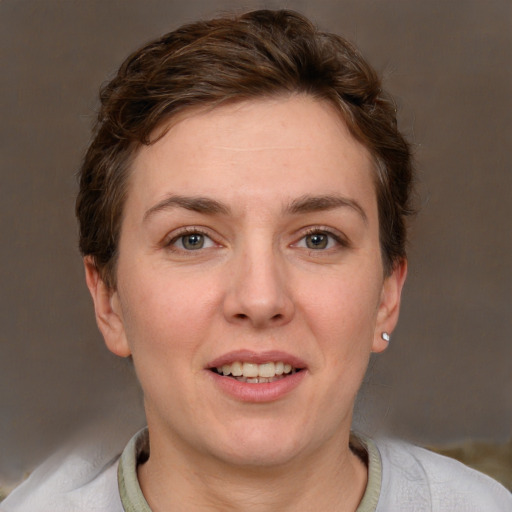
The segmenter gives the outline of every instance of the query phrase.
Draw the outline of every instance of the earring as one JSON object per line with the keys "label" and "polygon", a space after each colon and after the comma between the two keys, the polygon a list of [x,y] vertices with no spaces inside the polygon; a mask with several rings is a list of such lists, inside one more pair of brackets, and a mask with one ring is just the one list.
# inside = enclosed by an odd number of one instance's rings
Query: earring
{"label": "earring", "polygon": [[381,336],[383,340],[389,343],[390,341],[390,337],[389,333],[385,332],[382,332]]}

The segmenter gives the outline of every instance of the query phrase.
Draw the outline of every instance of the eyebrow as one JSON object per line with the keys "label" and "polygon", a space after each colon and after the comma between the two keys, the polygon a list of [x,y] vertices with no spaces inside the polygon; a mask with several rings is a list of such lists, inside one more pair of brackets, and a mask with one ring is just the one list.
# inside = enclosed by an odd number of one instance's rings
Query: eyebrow
{"label": "eyebrow", "polygon": [[151,216],[157,212],[177,207],[200,213],[211,215],[222,214],[226,215],[230,213],[229,207],[216,200],[210,198],[197,196],[186,196],[170,195],[147,210],[144,215],[143,220],[146,221]]}
{"label": "eyebrow", "polygon": [[343,207],[348,207],[355,211],[362,219],[366,224],[368,220],[366,213],[360,204],[354,200],[343,196],[335,195],[328,195],[314,196],[306,195],[292,201],[286,209],[288,213],[295,214],[307,213],[331,210]]}
{"label": "eyebrow", "polygon": [[[343,207],[347,207],[353,209],[367,224],[367,216],[364,210],[357,201],[338,195],[322,195],[318,196],[304,195],[294,200],[285,208],[285,212],[293,215],[300,214],[331,210]],[[229,215],[231,211],[228,206],[216,200],[207,197],[197,196],[186,196],[170,195],[147,210],[144,215],[143,220],[145,221],[151,216],[158,212],[178,207],[192,211],[209,215],[219,215],[217,214]]]}

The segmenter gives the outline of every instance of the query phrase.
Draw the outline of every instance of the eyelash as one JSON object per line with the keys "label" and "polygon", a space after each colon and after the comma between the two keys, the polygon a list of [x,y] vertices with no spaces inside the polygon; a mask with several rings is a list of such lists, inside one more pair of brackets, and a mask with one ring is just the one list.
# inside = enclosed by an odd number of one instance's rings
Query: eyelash
{"label": "eyelash", "polygon": [[[308,229],[301,237],[298,242],[292,245],[295,245],[309,236],[318,234],[327,236],[334,240],[339,246],[346,248],[350,247],[349,241],[342,235],[337,232],[335,232],[329,228],[323,227],[313,227]],[[322,250],[309,248],[309,250],[313,252],[322,252]],[[327,251],[334,248],[329,248],[327,249],[323,249],[323,251]]]}
{"label": "eyelash", "polygon": [[[186,227],[181,230],[177,233],[173,234],[172,237],[165,239],[163,244],[164,248],[172,251],[186,253],[191,253],[196,251],[175,247],[174,244],[184,237],[188,235],[200,235],[211,240],[214,244],[215,242],[208,232],[200,228],[192,227]],[[198,252],[201,249],[197,249]]]}
{"label": "eyelash", "polygon": [[[208,239],[214,243],[216,243],[208,232],[203,229],[195,227],[186,227],[176,233],[170,238],[165,239],[163,245],[166,249],[176,252],[188,253],[199,252],[202,248],[196,249],[196,251],[183,248],[177,248],[174,244],[187,235],[200,235]],[[345,237],[329,228],[323,227],[313,227],[307,229],[302,235],[297,242],[293,243],[292,247],[297,245],[309,236],[316,235],[324,235],[335,241],[335,243],[341,247],[347,248],[351,246]],[[334,249],[333,247],[322,249],[306,248],[313,252],[325,252]]]}

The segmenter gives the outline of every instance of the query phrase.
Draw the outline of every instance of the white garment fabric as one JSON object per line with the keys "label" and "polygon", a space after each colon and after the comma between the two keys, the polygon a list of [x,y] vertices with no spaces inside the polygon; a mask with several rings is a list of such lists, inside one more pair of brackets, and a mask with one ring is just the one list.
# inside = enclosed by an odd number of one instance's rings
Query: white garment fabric
{"label": "white garment fabric", "polygon": [[377,445],[382,459],[382,478],[381,493],[376,512],[512,512],[512,494],[496,481],[485,475],[469,468],[455,460],[406,443],[394,441],[379,441]]}
{"label": "white garment fabric", "polygon": [[120,453],[129,437],[120,427],[118,434],[110,429],[102,429],[102,425],[95,425],[89,429],[79,433],[56,453],[35,469],[25,481],[12,491],[6,499],[0,503],[0,512],[119,512],[123,510],[117,486],[117,467]]}
{"label": "white garment fabric", "polygon": [[100,453],[93,449],[86,453],[81,451],[71,453],[66,457],[53,456],[40,466],[0,504],[0,512],[124,512],[117,487],[117,456],[112,460],[105,461]]}
{"label": "white garment fabric", "polygon": [[[368,447],[370,464],[381,464],[380,468],[373,467],[373,471],[381,470],[381,490],[377,505],[363,510],[374,512],[512,512],[512,494],[494,480],[461,464],[454,460],[402,442],[386,440],[365,442],[364,437],[361,442]],[[77,450],[64,457],[54,456],[42,465],[0,505],[1,512],[124,512],[118,488],[117,476],[119,457],[110,458],[105,456],[105,446],[98,445]],[[141,430],[124,449],[132,452],[145,432]],[[136,460],[136,453],[123,459]],[[134,473],[136,468],[134,463],[132,468],[123,468]]]}

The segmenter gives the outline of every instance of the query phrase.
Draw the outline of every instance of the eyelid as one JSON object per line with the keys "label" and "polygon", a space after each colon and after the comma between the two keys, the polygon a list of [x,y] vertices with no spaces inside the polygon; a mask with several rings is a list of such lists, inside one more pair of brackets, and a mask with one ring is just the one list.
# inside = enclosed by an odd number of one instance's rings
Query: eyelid
{"label": "eyelid", "polygon": [[[173,246],[181,237],[188,235],[195,234],[199,234],[211,240],[215,245],[219,246],[223,245],[218,242],[217,237],[214,236],[211,231],[206,228],[198,226],[183,226],[185,227],[178,228],[167,234],[162,241],[162,247],[177,251],[188,252],[196,252],[194,251],[187,251]],[[201,249],[196,250],[200,251]]]}
{"label": "eyelid", "polygon": [[[304,228],[298,235],[299,235],[294,243],[290,244],[293,246],[297,246],[299,242],[303,240],[307,236],[317,234],[324,234],[332,238],[339,246],[344,247],[350,247],[350,242],[348,238],[340,231],[331,227],[319,225],[320,226],[309,226]],[[326,249],[327,251],[330,249]]]}

